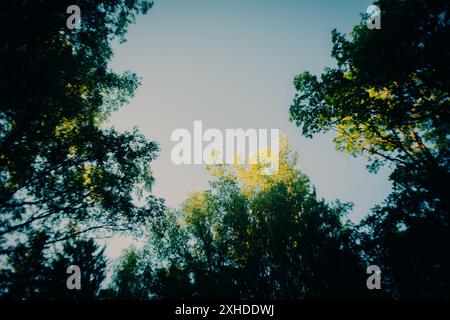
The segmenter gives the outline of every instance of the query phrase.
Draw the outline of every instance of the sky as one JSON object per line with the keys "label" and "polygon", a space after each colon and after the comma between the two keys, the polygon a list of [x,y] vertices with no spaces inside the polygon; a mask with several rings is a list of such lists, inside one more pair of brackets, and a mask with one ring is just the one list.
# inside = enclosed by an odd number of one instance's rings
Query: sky
{"label": "sky", "polygon": [[[277,1],[235,0],[155,0],[154,6],[146,16],[139,16],[129,30],[126,43],[113,45],[115,55],[109,67],[118,72],[131,70],[141,76],[141,84],[132,100],[112,115],[108,124],[119,130],[131,130],[135,125],[148,138],[158,142],[161,149],[158,159],[152,162],[152,171],[156,179],[153,192],[157,196],[164,198],[168,206],[178,206],[191,192],[206,190],[209,177],[203,165],[174,165],[170,156],[171,150],[177,143],[169,140],[173,131],[181,127],[193,131],[194,121],[201,120],[204,128],[231,129],[278,129],[286,135],[293,150],[299,153],[299,168],[309,177],[319,196],[331,201],[336,199],[353,202],[355,206],[348,217],[356,223],[370,212],[371,208],[384,200],[391,187],[388,181],[389,169],[385,168],[376,174],[369,173],[366,168],[367,162],[364,158],[356,158],[336,152],[331,134],[319,135],[310,140],[302,137],[299,129],[289,121],[289,109],[295,93],[293,82],[294,76],[306,70],[318,75],[327,67],[335,66],[331,53],[331,32],[333,28],[347,34],[360,20],[360,15],[373,1],[361,0],[281,0]],[[133,241],[122,237],[110,241],[106,252],[109,257],[116,257]]]}

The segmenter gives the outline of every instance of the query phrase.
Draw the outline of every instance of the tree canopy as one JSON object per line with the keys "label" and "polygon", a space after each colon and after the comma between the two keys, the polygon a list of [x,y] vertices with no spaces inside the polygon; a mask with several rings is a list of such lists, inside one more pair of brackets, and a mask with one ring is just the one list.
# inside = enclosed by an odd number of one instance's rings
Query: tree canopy
{"label": "tree canopy", "polygon": [[[289,111],[290,118],[307,138],[332,130],[337,151],[370,159],[368,169],[375,173],[384,163],[391,167],[392,191],[384,202],[377,205],[360,224],[355,225],[345,217],[353,204],[321,199],[309,179],[297,166],[297,154],[292,152],[286,138],[281,138],[278,170],[267,176],[267,163],[208,166],[212,178],[206,191],[192,193],[180,207],[166,208],[163,200],[151,194],[154,181],[150,165],[159,150],[158,144],[148,139],[136,129],[123,133],[105,125],[109,115],[128,102],[141,82],[139,76],[129,71],[119,74],[109,67],[113,41],[124,42],[128,25],[134,22],[137,15],[146,14],[153,4],[150,0],[77,0],[81,12],[81,25],[73,30],[67,27],[69,0],[10,1],[1,4],[0,27],[4,31],[0,44],[0,218],[0,297],[12,299],[243,299],[448,298],[450,260],[445,248],[449,241],[450,194],[449,190],[450,86],[450,4],[443,1],[374,1],[381,10],[381,29],[368,29],[365,15],[348,35],[332,31],[334,65],[318,76],[306,71],[294,78],[296,93]],[[111,265],[95,237],[117,235],[124,231],[140,235],[145,244],[142,248],[130,247]],[[383,290],[367,290],[368,265],[380,266]],[[67,266],[80,266],[82,290],[69,290],[66,284]],[[107,277],[107,265],[113,266],[111,277]]]}
{"label": "tree canopy", "polygon": [[[28,244],[19,244],[8,257],[8,269],[0,270],[0,294],[3,298],[20,300],[29,299],[97,299],[102,291],[101,285],[106,275],[106,259],[104,255],[104,247],[99,247],[92,238],[74,237],[67,241],[60,247],[50,251],[45,247],[49,236],[44,232],[40,231],[31,235]],[[80,278],[81,290],[68,290],[66,283],[68,277],[67,268],[73,264],[80,268]]]}
{"label": "tree canopy", "polygon": [[332,33],[333,48],[332,55],[337,60],[337,67],[327,69],[319,78],[306,71],[295,78],[294,83],[297,92],[290,110],[290,117],[301,128],[303,135],[310,137],[316,133],[332,130],[336,132],[335,142],[337,149],[354,155],[363,154],[373,159],[372,166],[375,170],[382,161],[391,161],[396,165],[413,164],[417,167],[447,168],[449,159],[448,137],[450,112],[449,81],[449,63],[450,23],[448,4],[438,1],[379,1],[375,3],[382,9],[382,29],[372,30],[367,27],[363,19],[361,23],[353,28],[349,38],[335,30]]}
{"label": "tree canopy", "polygon": [[448,297],[449,277],[446,271],[449,267],[449,256],[442,251],[442,245],[450,241],[448,226],[450,205],[449,178],[450,97],[449,92],[450,24],[449,3],[440,1],[393,1],[381,0],[374,3],[381,8],[382,27],[378,30],[367,28],[364,20],[352,30],[348,37],[334,30],[332,34],[333,45],[332,56],[337,60],[337,67],[327,69],[320,78],[306,71],[295,78],[294,83],[297,92],[290,110],[290,117],[301,129],[303,135],[310,137],[319,132],[336,131],[334,141],[338,150],[355,155],[365,155],[371,160],[369,168],[374,171],[386,162],[391,164],[393,171],[390,178],[393,184],[393,191],[384,203],[374,208],[373,213],[360,225],[364,241],[363,250],[369,262],[380,265],[385,272],[388,291],[395,297]]}
{"label": "tree canopy", "polygon": [[289,299],[322,297],[337,298],[361,296],[365,289],[364,272],[352,247],[354,234],[351,223],[345,220],[345,214],[351,205],[338,202],[329,204],[318,198],[307,177],[296,168],[296,157],[285,142],[280,153],[279,170],[273,175],[263,175],[261,165],[236,165],[233,169],[225,165],[212,166],[210,170],[214,177],[209,190],[193,194],[179,210],[170,210],[163,216],[154,219],[151,225],[148,243],[142,251],[127,252],[117,270],[115,280],[115,286],[127,285],[127,281],[132,275],[141,277],[137,283],[148,283],[134,292],[134,297],[179,298],[244,298]]}
{"label": "tree canopy", "polygon": [[[131,132],[121,132],[102,126],[109,114],[128,101],[139,84],[139,78],[130,71],[119,75],[107,66],[112,56],[111,42],[117,39],[123,42],[128,25],[134,21],[136,15],[147,13],[153,2],[144,0],[86,0],[77,2],[81,9],[81,26],[77,29],[67,29],[66,22],[69,16],[66,11],[71,1],[7,1],[2,4],[0,27],[4,31],[14,28],[14,32],[5,32],[0,45],[0,181],[0,253],[11,252],[10,240],[35,230],[46,230],[48,244],[90,231],[111,231],[134,230],[149,217],[162,211],[163,202],[149,194],[153,180],[149,165],[156,156],[158,145],[135,130]],[[134,197],[148,195],[145,206],[137,206]],[[68,224],[73,227],[67,228],[59,227]]]}

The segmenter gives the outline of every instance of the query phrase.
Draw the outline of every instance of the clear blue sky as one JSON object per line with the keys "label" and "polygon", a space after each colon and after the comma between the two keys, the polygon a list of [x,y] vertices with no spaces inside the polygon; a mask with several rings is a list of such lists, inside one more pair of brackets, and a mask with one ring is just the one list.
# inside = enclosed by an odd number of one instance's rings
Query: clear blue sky
{"label": "clear blue sky", "polygon": [[[171,163],[170,152],[175,143],[170,141],[171,132],[178,128],[186,128],[192,132],[194,120],[202,120],[205,128],[278,128],[287,135],[293,149],[299,153],[299,166],[317,188],[318,194],[328,200],[340,199],[356,204],[349,217],[354,221],[358,221],[367,214],[374,205],[381,202],[391,189],[387,180],[388,170],[383,168],[376,176],[367,172],[365,159],[342,155],[335,150],[331,135],[318,136],[313,139],[304,139],[289,118],[288,111],[294,95],[293,77],[306,69],[319,75],[326,66],[335,66],[331,56],[331,31],[334,27],[339,31],[347,33],[360,21],[360,15],[373,2],[365,0],[296,0],[263,1],[248,0],[155,0],[155,4],[147,16],[141,16],[129,29],[126,44],[114,45],[115,55],[110,67],[117,71],[131,70],[142,77],[142,83],[131,102],[112,115],[110,124],[120,130],[129,130],[136,125],[147,137],[160,143],[161,150],[159,158],[151,164],[156,179],[154,194],[166,199],[168,205],[175,206],[181,203],[190,192],[207,189],[208,176],[202,165],[177,166]],[[113,258],[130,243],[121,238],[111,241],[108,252]]]}

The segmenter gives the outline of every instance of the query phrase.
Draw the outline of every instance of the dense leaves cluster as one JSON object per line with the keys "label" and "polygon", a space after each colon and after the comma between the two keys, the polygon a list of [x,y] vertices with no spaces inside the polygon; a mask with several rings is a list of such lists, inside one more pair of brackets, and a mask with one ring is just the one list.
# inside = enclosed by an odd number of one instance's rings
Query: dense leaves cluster
{"label": "dense leaves cluster", "polygon": [[[150,194],[153,178],[148,164],[155,158],[158,146],[137,131],[119,132],[103,125],[109,114],[128,101],[140,82],[133,73],[116,74],[107,67],[112,55],[111,40],[123,40],[127,27],[138,14],[145,14],[153,3],[145,0],[89,0],[77,1],[82,10],[81,29],[66,29],[68,1],[14,1],[1,3],[0,29],[15,32],[5,32],[0,43],[0,297],[16,299],[118,298],[123,299],[220,298],[267,299],[341,298],[449,298],[449,256],[445,250],[449,240],[449,192],[450,82],[450,5],[443,1],[376,1],[382,15],[381,30],[368,30],[363,19],[348,36],[332,31],[333,55],[338,64],[318,76],[305,71],[294,79],[296,94],[289,115],[306,137],[333,130],[337,149],[355,156],[362,155],[369,157],[372,172],[387,162],[391,167],[392,194],[356,227],[344,217],[352,205],[319,199],[307,177],[296,168],[297,158],[283,138],[278,171],[272,175],[263,175],[263,165],[212,166],[210,170],[214,178],[206,191],[192,194],[179,209],[164,209],[163,201]],[[134,231],[147,230],[143,248],[128,248],[114,266],[110,282],[104,283],[106,266],[103,250],[90,236],[106,232]],[[366,285],[366,267],[373,263],[382,269],[382,291],[368,291]],[[82,291],[68,291],[66,268],[74,263],[82,270]],[[136,198],[144,198],[145,206],[137,205]]]}
{"label": "dense leaves cluster", "polygon": [[192,195],[179,210],[171,210],[164,216],[153,221],[147,246],[142,251],[128,251],[116,269],[114,285],[119,293],[126,292],[135,298],[242,298],[247,299],[258,298],[275,299],[360,297],[367,292],[364,279],[365,273],[353,248],[353,233],[351,223],[343,223],[345,213],[350,205],[338,203],[330,204],[318,199],[307,178],[295,167],[296,159],[286,145],[281,152],[280,167],[275,175],[268,176],[261,173],[261,166],[237,167],[230,172],[222,166],[211,168],[216,178],[211,184],[210,190]]}
{"label": "dense leaves cluster", "polygon": [[[103,255],[104,248],[99,248],[93,239],[82,238],[78,237],[65,242],[62,247],[50,252],[46,251],[46,243],[49,237],[43,232],[39,232],[30,236],[28,246],[20,245],[16,246],[8,259],[10,269],[0,271],[0,293],[3,298],[14,299],[92,299],[97,298],[102,291],[100,286],[106,275],[106,260]],[[81,268],[81,290],[68,290],[67,283],[67,268],[73,264]]]}
{"label": "dense leaves cluster", "polygon": [[[82,8],[81,28],[70,30],[66,27],[68,1],[7,1],[2,4],[0,14],[0,29],[15,32],[5,32],[0,45],[0,153],[0,253],[12,252],[11,240],[34,230],[47,230],[47,244],[89,231],[132,230],[150,216],[162,210],[162,201],[149,196],[144,207],[135,206],[133,195],[149,193],[153,180],[149,166],[150,161],[155,158],[159,146],[136,131],[122,133],[101,127],[108,115],[127,101],[139,84],[137,76],[129,72],[117,75],[107,67],[112,56],[111,43],[115,38],[123,41],[127,25],[134,21],[135,14],[145,14],[152,4],[148,1],[135,0],[131,1],[115,0],[96,1],[84,0],[76,3]],[[74,227],[68,228],[59,227],[70,223]]]}
{"label": "dense leaves cluster", "polygon": [[442,252],[442,245],[450,242],[448,228],[450,204],[449,181],[450,143],[450,78],[450,20],[449,3],[441,1],[380,1],[376,3],[382,9],[382,29],[370,30],[362,23],[354,28],[349,38],[333,31],[333,56],[337,61],[337,67],[328,69],[319,78],[307,72],[297,76],[294,82],[297,92],[290,113],[291,118],[301,129],[305,136],[310,137],[317,133],[336,130],[335,142],[337,149],[355,155],[364,154],[371,160],[370,169],[375,170],[385,162],[390,163],[394,170],[390,178],[393,184],[393,191],[384,204],[376,207],[360,228],[370,231],[364,238],[365,252],[369,260],[382,266],[388,277],[389,289],[393,296],[408,297],[449,296],[449,255]]}

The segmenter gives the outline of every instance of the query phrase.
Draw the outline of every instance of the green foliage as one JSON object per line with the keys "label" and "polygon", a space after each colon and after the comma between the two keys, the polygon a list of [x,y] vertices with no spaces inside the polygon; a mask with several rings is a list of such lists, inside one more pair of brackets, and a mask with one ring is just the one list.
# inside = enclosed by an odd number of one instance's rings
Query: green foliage
{"label": "green foliage", "polygon": [[[307,138],[333,129],[336,149],[354,156],[363,155],[370,159],[370,170],[375,171],[386,162],[392,165],[393,192],[356,228],[344,218],[351,205],[339,202],[329,203],[318,198],[307,177],[296,168],[297,158],[283,139],[278,172],[266,176],[259,165],[229,167],[222,165],[209,168],[214,178],[207,191],[192,194],[179,209],[165,210],[163,201],[150,195],[153,179],[149,164],[156,156],[159,147],[136,130],[122,133],[104,127],[107,117],[130,99],[139,84],[139,78],[131,72],[117,74],[108,68],[114,40],[125,41],[126,30],[137,14],[146,14],[152,4],[149,0],[84,0],[77,3],[82,9],[81,29],[66,29],[66,9],[72,2],[61,1],[8,1],[1,6],[0,29],[16,31],[5,33],[0,46],[0,238],[0,260],[7,263],[0,273],[0,297],[12,299],[79,299],[112,298],[126,299],[227,298],[256,299],[342,298],[380,297],[367,289],[365,267],[372,263],[381,266],[384,293],[395,298],[449,298],[449,255],[445,253],[445,244],[449,243],[449,122],[450,25],[449,4],[438,1],[376,1],[382,12],[382,30],[368,30],[363,20],[348,36],[332,31],[333,53],[337,67],[328,69],[319,77],[306,71],[294,79],[296,94],[289,115]],[[115,268],[109,289],[100,288],[105,277],[106,259],[94,240],[79,236],[88,233],[135,231],[150,224],[146,247],[126,250]],[[82,291],[68,290],[66,268],[73,264],[81,266]],[[146,196],[146,206],[137,206],[135,199]]]}
{"label": "green foliage", "polygon": [[[141,283],[148,283],[146,291],[158,298],[241,298],[245,299],[260,298],[290,299],[319,297],[326,298],[360,297],[365,291],[364,271],[359,265],[359,257],[352,252],[353,232],[349,222],[343,223],[344,215],[350,205],[338,203],[328,204],[318,199],[307,178],[295,168],[295,158],[286,145],[282,148],[279,171],[272,176],[264,176],[257,166],[243,167],[239,166],[230,171],[224,165],[212,168],[215,178],[209,190],[192,195],[179,210],[170,210],[163,216],[152,220],[149,242],[141,252],[140,263],[132,263],[136,268],[126,272],[130,275],[141,273]],[[125,263],[116,275],[127,280],[121,273],[129,263]],[[122,283],[116,280],[115,286]]]}
{"label": "green foliage", "polygon": [[332,130],[336,131],[335,143],[338,150],[356,155],[362,153],[372,158],[374,170],[383,160],[389,160],[397,164],[414,163],[418,165],[426,165],[447,166],[449,154],[448,139],[450,110],[449,87],[449,45],[450,41],[448,5],[441,2],[423,1],[377,1],[382,11],[382,28],[378,30],[371,30],[366,27],[364,21],[350,32],[350,39],[334,30],[332,55],[337,61],[337,67],[327,69],[319,78],[306,71],[295,78],[294,83],[297,93],[290,109],[290,117],[301,128],[304,135],[310,137],[316,133]]}
{"label": "green foliage", "polygon": [[120,259],[118,264],[114,270],[113,283],[112,288],[116,298],[123,299],[128,299],[132,298],[134,299],[145,298],[145,296],[141,296],[142,289],[141,276],[138,272],[139,270],[139,255],[136,249],[132,247],[124,251]]}
{"label": "green foliage", "polygon": [[[163,206],[162,200],[148,196],[145,206],[136,206],[132,195],[148,195],[153,181],[149,166],[159,148],[156,143],[148,140],[136,130],[123,133],[101,127],[109,114],[127,101],[139,84],[138,77],[132,73],[117,74],[107,67],[112,56],[111,43],[114,39],[123,40],[128,24],[133,22],[136,14],[146,14],[152,3],[145,0],[85,0],[76,2],[82,13],[81,28],[70,30],[66,27],[66,9],[72,1],[8,1],[2,4],[0,28],[6,30],[15,29],[14,33],[6,32],[0,46],[0,166],[0,254],[11,252],[13,248],[5,245],[7,239],[29,233],[33,230],[47,230],[47,245],[89,231],[124,231],[137,230],[138,226],[150,216],[161,211]],[[63,230],[57,226],[70,222],[76,227]]]}
{"label": "green foliage", "polygon": [[385,288],[392,296],[401,298],[436,297],[448,297],[450,284],[448,275],[449,257],[442,250],[442,245],[448,243],[450,199],[448,184],[450,180],[449,168],[450,106],[449,83],[450,63],[450,19],[449,4],[442,1],[395,1],[381,0],[374,3],[381,8],[382,26],[380,30],[369,30],[363,21],[350,32],[350,38],[333,30],[332,34],[333,44],[332,56],[337,60],[337,67],[327,69],[319,78],[307,72],[295,77],[294,84],[297,92],[290,110],[290,117],[301,129],[304,136],[311,137],[316,133],[334,130],[336,134],[334,141],[338,150],[355,155],[363,154],[371,160],[370,170],[376,171],[384,162],[389,162],[394,168],[390,178],[393,184],[393,192],[361,225],[362,248],[367,258],[367,262],[382,266]]}

